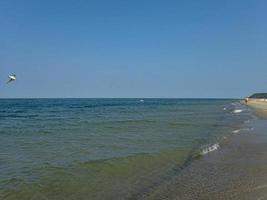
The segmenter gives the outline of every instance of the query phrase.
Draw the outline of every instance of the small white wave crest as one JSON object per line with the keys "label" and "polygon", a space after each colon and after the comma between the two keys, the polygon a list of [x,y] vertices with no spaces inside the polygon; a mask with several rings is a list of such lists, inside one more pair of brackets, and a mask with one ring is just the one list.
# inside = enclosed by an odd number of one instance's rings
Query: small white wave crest
{"label": "small white wave crest", "polygon": [[241,109],[236,109],[231,113],[235,113],[235,114],[243,112],[243,110]]}
{"label": "small white wave crest", "polygon": [[241,131],[252,131],[255,129],[252,127],[250,128],[246,128],[238,129],[231,132],[234,133],[235,133],[235,134],[240,132]]}
{"label": "small white wave crest", "polygon": [[216,143],[214,144],[209,146],[203,149],[200,154],[203,155],[205,155],[211,152],[219,149],[220,147],[218,143]]}
{"label": "small white wave crest", "polygon": [[242,130],[241,129],[237,129],[237,130],[232,131],[232,133],[238,133]]}

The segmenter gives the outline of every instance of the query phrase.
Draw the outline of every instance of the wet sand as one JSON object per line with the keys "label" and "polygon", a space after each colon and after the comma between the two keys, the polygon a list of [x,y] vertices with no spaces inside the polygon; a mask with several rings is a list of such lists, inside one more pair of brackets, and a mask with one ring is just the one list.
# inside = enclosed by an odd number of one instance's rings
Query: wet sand
{"label": "wet sand", "polygon": [[192,161],[191,164],[181,171],[171,180],[166,181],[156,188],[143,195],[143,199],[151,200],[158,199],[196,200],[210,200],[208,199],[229,200],[249,200],[254,199],[256,200],[267,199],[267,123],[266,119],[261,119],[257,118],[245,124],[246,128],[224,140],[221,144],[221,148],[219,150],[212,152],[197,160]]}

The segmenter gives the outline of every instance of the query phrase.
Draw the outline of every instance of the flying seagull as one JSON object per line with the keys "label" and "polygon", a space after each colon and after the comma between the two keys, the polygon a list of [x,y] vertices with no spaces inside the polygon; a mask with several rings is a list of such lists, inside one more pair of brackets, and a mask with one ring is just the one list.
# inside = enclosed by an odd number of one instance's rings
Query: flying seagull
{"label": "flying seagull", "polygon": [[6,82],[9,83],[16,80],[16,75],[14,74],[10,75],[9,76],[9,80]]}

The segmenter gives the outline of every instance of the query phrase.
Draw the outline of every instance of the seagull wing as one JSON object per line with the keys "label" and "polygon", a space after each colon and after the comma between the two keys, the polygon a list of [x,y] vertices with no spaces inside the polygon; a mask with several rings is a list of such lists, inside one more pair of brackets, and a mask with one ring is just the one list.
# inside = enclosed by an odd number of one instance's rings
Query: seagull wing
{"label": "seagull wing", "polygon": [[10,75],[9,76],[9,80],[6,82],[9,83],[16,80],[16,75],[14,74]]}
{"label": "seagull wing", "polygon": [[12,79],[9,79],[7,82],[7,84],[15,80]]}

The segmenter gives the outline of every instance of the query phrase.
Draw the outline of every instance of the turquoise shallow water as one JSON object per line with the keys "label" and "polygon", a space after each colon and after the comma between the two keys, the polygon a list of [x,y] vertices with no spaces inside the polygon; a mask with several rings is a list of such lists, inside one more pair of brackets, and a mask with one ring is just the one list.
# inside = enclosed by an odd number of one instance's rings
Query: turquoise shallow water
{"label": "turquoise shallow water", "polygon": [[189,162],[193,155],[197,154],[212,144],[217,143],[226,135],[239,128],[243,122],[251,118],[250,112],[237,100],[213,99],[145,99],[141,101],[137,99],[1,99],[0,107],[0,199],[138,199],[138,195],[148,190],[179,171]]}

